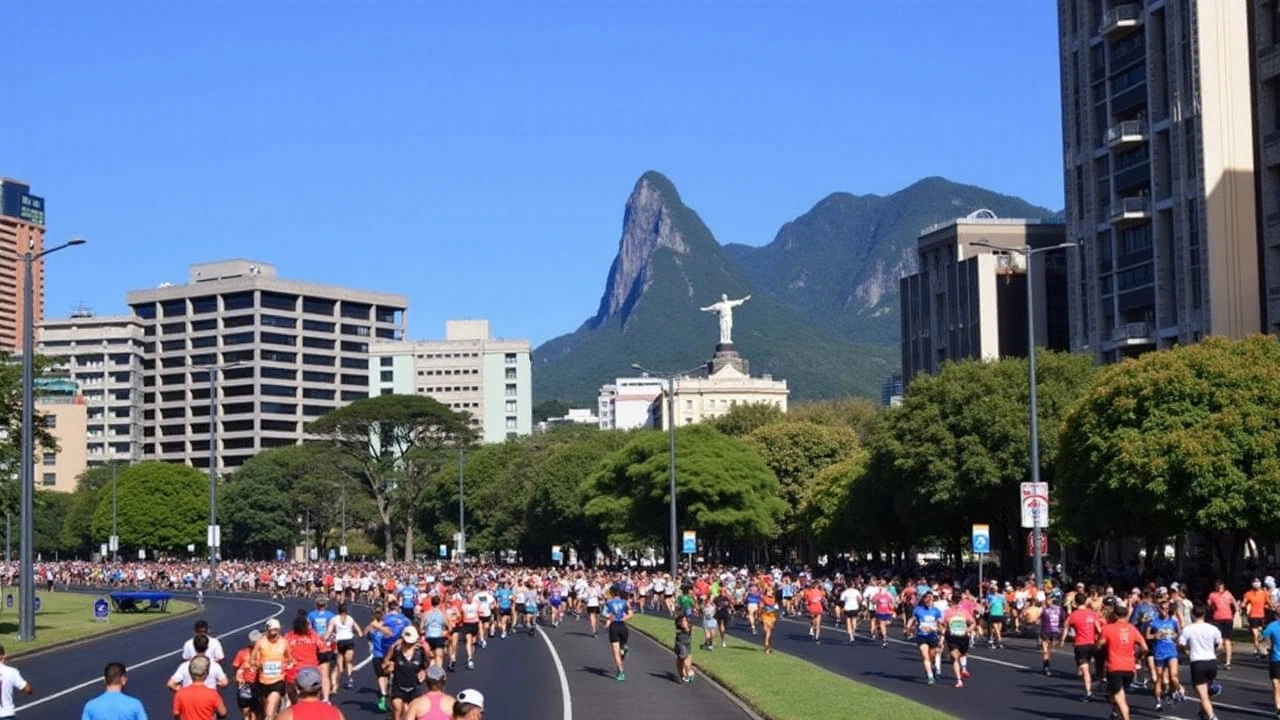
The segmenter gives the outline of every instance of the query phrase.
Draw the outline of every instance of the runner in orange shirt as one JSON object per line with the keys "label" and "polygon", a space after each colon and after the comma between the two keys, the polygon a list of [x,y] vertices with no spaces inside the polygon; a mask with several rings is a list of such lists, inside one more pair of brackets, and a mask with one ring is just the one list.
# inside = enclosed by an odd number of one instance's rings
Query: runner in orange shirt
{"label": "runner in orange shirt", "polygon": [[825,593],[816,581],[810,581],[809,587],[803,592],[803,598],[811,623],[810,634],[813,638],[815,643],[819,643],[822,626],[822,620],[825,609],[826,601]]}
{"label": "runner in orange shirt", "polygon": [[1266,624],[1266,612],[1270,604],[1270,596],[1267,590],[1263,589],[1261,580],[1256,577],[1252,580],[1251,589],[1245,592],[1243,598],[1243,604],[1246,612],[1254,649],[1254,656],[1256,660],[1261,660],[1262,654],[1261,633]]}

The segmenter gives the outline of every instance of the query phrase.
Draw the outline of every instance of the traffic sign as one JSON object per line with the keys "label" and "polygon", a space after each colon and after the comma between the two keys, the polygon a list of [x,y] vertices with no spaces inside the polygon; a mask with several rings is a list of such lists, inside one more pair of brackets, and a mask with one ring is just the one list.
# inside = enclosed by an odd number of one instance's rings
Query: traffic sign
{"label": "traffic sign", "polygon": [[1023,482],[1020,487],[1021,522],[1022,528],[1049,527],[1049,500],[1048,483],[1044,482],[1035,483]]}
{"label": "traffic sign", "polygon": [[972,552],[975,554],[985,554],[990,553],[990,532],[989,525],[985,524],[973,524],[972,529]]}
{"label": "traffic sign", "polygon": [[551,558],[552,562],[561,563],[563,562],[563,556],[562,549],[560,545],[553,545],[551,549]]}
{"label": "traffic sign", "polygon": [[684,530],[683,535],[682,550],[683,554],[692,555],[697,552],[697,548],[696,531],[690,530]]}
{"label": "traffic sign", "polygon": [[445,544],[440,544],[438,549],[439,557],[443,558],[448,556],[448,546]]}
{"label": "traffic sign", "polygon": [[[1025,547],[1027,557],[1033,557],[1035,553],[1034,550],[1034,530],[1027,533]],[[1042,555],[1048,555],[1048,539],[1047,534],[1042,530],[1040,536],[1040,546]]]}
{"label": "traffic sign", "polygon": [[108,621],[109,615],[109,604],[105,598],[100,597],[95,601],[93,609],[94,611],[94,620],[98,622],[104,622]]}

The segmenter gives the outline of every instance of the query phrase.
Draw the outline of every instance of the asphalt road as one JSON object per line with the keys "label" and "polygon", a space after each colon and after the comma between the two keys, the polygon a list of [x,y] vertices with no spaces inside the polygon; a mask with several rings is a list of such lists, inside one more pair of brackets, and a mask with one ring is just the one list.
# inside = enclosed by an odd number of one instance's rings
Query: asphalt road
{"label": "asphalt road", "polygon": [[[634,632],[627,664],[627,681],[614,680],[610,650],[604,633],[592,639],[585,621],[569,620],[557,628],[541,625],[533,635],[523,634],[490,641],[487,649],[478,651],[475,670],[460,669],[449,678],[448,691],[475,688],[486,694],[486,717],[560,720],[697,717],[701,720],[743,720],[750,716],[733,701],[704,681],[682,686],[671,681],[672,654]],[[180,649],[197,617],[208,620],[230,658],[247,639],[247,633],[270,617],[291,618],[298,608],[310,607],[304,599],[281,602],[235,596],[208,598],[204,612],[155,623],[122,634],[17,659],[13,663],[35,687],[35,695],[16,698],[21,718],[78,718],[84,703],[102,691],[101,668],[112,659],[124,662],[130,674],[126,692],[141,699],[152,720],[171,717],[171,694],[164,685],[180,661]],[[355,720],[384,718],[375,708],[378,698],[365,643],[357,643],[356,689],[337,694],[335,701],[346,717]],[[238,717],[231,688],[222,692],[234,719]],[[356,608],[352,612],[360,621],[367,621],[368,609]]]}
{"label": "asphalt road", "polygon": [[[891,628],[888,648],[870,641],[864,631],[851,646],[845,632],[836,629],[828,619],[819,645],[808,636],[808,622],[784,617],[775,628],[775,650],[796,655],[844,676],[912,699],[964,719],[987,720],[1042,718],[1049,720],[1092,720],[1109,718],[1110,706],[1101,694],[1106,688],[1095,680],[1093,702],[1082,702],[1083,686],[1075,671],[1070,645],[1053,655],[1051,662],[1052,677],[1043,675],[1039,651],[1030,638],[1008,638],[1002,651],[975,645],[969,661],[970,677],[963,688],[955,688],[949,658],[944,658],[943,676],[935,686],[928,685],[916,645],[903,641],[901,626]],[[1237,644],[1232,670],[1218,673],[1225,690],[1215,701],[1218,718],[1275,717],[1266,665],[1252,659],[1252,648]],[[1127,693],[1134,717],[1195,719],[1199,704],[1191,701],[1176,705],[1166,704],[1163,712],[1154,712],[1151,690],[1132,690]],[[758,643],[762,639],[751,635],[745,620],[735,620],[730,633],[744,640]],[[1184,666],[1181,679],[1188,684],[1190,676]],[[705,651],[695,648],[695,660]]]}

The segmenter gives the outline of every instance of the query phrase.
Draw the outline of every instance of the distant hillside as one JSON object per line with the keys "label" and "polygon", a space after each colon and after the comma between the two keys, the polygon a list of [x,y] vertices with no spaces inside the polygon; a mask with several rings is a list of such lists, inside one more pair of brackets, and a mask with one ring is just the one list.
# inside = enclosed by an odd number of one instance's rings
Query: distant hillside
{"label": "distant hillside", "polygon": [[899,341],[898,278],[916,270],[916,243],[920,230],[935,223],[964,216],[982,207],[992,210],[998,217],[1056,219],[1060,213],[1032,205],[1021,199],[931,176],[888,196],[834,193],[821,200],[808,212],[783,226],[770,244],[758,248],[734,243],[723,248],[749,281],[818,326],[853,341],[897,347]]}
{"label": "distant hillside", "polygon": [[597,312],[572,333],[550,340],[534,351],[534,399],[560,399],[580,403],[593,403],[600,385],[634,373],[630,364],[639,363],[658,371],[687,370],[710,359],[718,336],[716,316],[698,310],[726,293],[732,298],[752,294],[752,300],[735,311],[733,339],[740,353],[750,362],[753,375],[768,373],[788,380],[795,400],[855,394],[877,398],[881,380],[900,366],[896,345],[857,345],[818,327],[747,276],[693,210],[685,205],[670,180],[653,171],[641,176],[626,204],[618,254],[613,262]]}

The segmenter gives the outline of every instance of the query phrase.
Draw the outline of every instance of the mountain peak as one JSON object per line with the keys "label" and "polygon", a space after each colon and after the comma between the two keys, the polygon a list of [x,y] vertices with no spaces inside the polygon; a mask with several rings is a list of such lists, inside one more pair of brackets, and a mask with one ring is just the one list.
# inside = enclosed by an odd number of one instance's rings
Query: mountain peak
{"label": "mountain peak", "polygon": [[679,221],[685,210],[675,185],[661,173],[649,170],[640,177],[626,203],[622,232],[617,255],[610,270],[605,290],[593,323],[598,325],[615,316],[620,316],[624,323],[635,305],[652,282],[651,263],[655,253],[664,248],[680,255],[689,253],[689,247]]}

